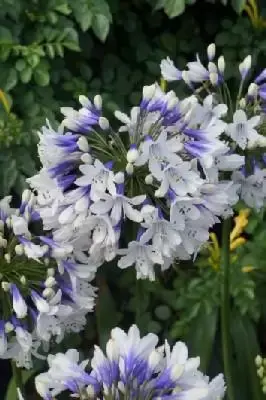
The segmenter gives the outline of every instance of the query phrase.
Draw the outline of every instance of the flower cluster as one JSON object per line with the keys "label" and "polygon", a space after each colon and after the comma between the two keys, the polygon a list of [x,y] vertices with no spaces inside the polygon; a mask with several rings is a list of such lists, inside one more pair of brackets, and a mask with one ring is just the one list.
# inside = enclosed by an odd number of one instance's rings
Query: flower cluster
{"label": "flower cluster", "polygon": [[[251,208],[259,209],[265,204],[266,196],[266,178],[265,157],[258,149],[266,147],[265,127],[266,75],[266,68],[247,86],[247,78],[251,69],[252,59],[249,54],[239,65],[240,81],[238,93],[235,100],[230,92],[225,78],[226,74],[226,64],[223,56],[219,57],[216,64],[214,61],[216,51],[215,44],[210,44],[207,49],[207,67],[203,64],[198,55],[196,61],[187,63],[187,67],[184,71],[180,71],[169,58],[161,62],[161,71],[165,80],[170,81],[183,80],[193,91],[197,98],[207,92],[207,97],[200,101],[202,106],[206,109],[206,102],[210,103],[210,97],[215,100],[216,107],[208,107],[208,119],[216,118],[218,113],[224,110],[224,127],[221,133],[231,149],[231,154],[240,155],[246,159],[242,168],[233,172],[232,179],[236,184],[239,184],[239,194],[241,199]],[[228,106],[227,110],[224,109],[225,105],[220,104],[225,100]],[[218,162],[221,163],[220,156],[218,157]],[[244,92],[245,85],[247,89],[245,94]]]}
{"label": "flower cluster", "polygon": [[73,396],[84,400],[93,398],[114,400],[122,398],[135,399],[166,399],[213,400],[219,400],[223,398],[225,390],[223,376],[219,375],[211,381],[198,370],[200,362],[199,357],[188,358],[188,350],[184,343],[178,342],[171,348],[167,341],[161,346],[157,346],[158,337],[151,333],[141,338],[138,327],[133,325],[127,333],[119,328],[114,328],[111,333],[111,337],[106,346],[106,354],[96,345],[93,357],[90,362],[90,370],[86,371],[89,360],[79,362],[79,353],[73,349],[68,350],[65,354],[59,353],[48,357],[49,371],[37,376],[35,382],[38,393],[46,400],[50,400],[63,391],[67,390],[71,392]]}
{"label": "flower cluster", "polygon": [[[232,207],[238,200],[238,192],[242,186],[239,180],[232,181],[230,171],[237,174],[245,161],[244,155],[235,152],[223,135],[229,129],[233,138],[236,133],[237,116],[231,127],[225,122],[229,107],[223,103],[217,103],[216,97],[210,92],[202,102],[196,92],[183,100],[179,100],[173,91],[163,92],[158,84],[144,87],[142,99],[138,107],[133,107],[129,116],[119,111],[114,112],[120,124],[113,127],[103,115],[101,96],[96,95],[93,102],[80,95],[81,109],[61,108],[64,118],[57,131],[48,124],[40,131],[39,153],[43,168],[39,174],[29,180],[33,189],[37,190],[38,209],[44,224],[44,229],[53,231],[53,239],[65,246],[71,245],[73,249],[70,261],[67,256],[59,265],[64,268],[76,261],[85,263],[93,270],[118,256],[118,267],[125,268],[135,265],[137,278],[155,280],[155,265],[165,270],[176,260],[188,259],[200,250],[201,245],[208,240],[210,228],[223,217],[232,214]],[[198,62],[190,64],[189,80],[208,79],[208,71]],[[177,71],[171,61],[162,62],[163,76],[181,79],[182,73]],[[258,122],[257,117],[246,122],[250,136]]]}
{"label": "flower cluster", "polygon": [[72,253],[72,246],[68,244],[64,245],[53,240],[48,236],[39,235],[40,231],[40,217],[36,209],[36,198],[34,194],[27,190],[23,192],[21,206],[17,209],[11,207],[11,197],[7,197],[0,201],[0,250],[1,254],[0,273],[1,286],[0,293],[1,298],[0,315],[0,358],[15,360],[19,367],[32,368],[32,356],[44,358],[52,339],[60,341],[66,332],[77,332],[83,328],[86,322],[85,316],[87,312],[92,310],[94,305],[95,290],[90,283],[93,278],[93,274],[86,273],[86,279],[80,276],[74,265],[72,269],[67,267],[64,271],[59,271],[57,265]]}

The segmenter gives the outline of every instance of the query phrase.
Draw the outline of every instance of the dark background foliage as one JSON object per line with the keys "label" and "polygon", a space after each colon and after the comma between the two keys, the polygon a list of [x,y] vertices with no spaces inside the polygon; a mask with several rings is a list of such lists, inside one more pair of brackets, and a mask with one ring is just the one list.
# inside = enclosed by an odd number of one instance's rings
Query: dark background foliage
{"label": "dark background foliage", "polygon": [[[2,0],[0,12],[0,97],[3,103],[0,112],[0,196],[11,194],[19,195],[25,186],[25,178],[34,174],[39,165],[36,152],[37,132],[47,117],[53,124],[60,119],[60,106],[76,105],[78,95],[83,94],[90,97],[100,93],[104,100],[104,106],[110,117],[115,109],[127,110],[139,102],[142,85],[151,83],[160,78],[159,64],[162,58],[170,56],[181,68],[198,53],[203,54],[208,43],[215,42],[219,53],[223,53],[228,63],[226,73],[233,86],[237,71],[236,64],[248,54],[253,54],[255,68],[259,70],[265,66],[266,44],[263,3],[258,4],[259,17],[252,19],[244,9],[246,0],[217,1],[185,0]],[[202,369],[212,375],[222,370],[219,322],[220,287],[221,279],[220,273],[209,266],[207,255],[203,253],[196,266],[189,263],[178,265],[164,275],[159,275],[156,283],[136,282],[134,269],[120,272],[114,264],[103,266],[98,277],[99,296],[95,314],[89,315],[86,330],[80,335],[72,335],[59,348],[78,347],[87,353],[93,343],[105,344],[111,328],[118,324],[126,328],[135,320],[143,332],[152,331],[159,334],[162,340],[167,337],[170,341],[182,339],[188,342],[192,354],[201,354]],[[246,234],[249,242],[238,250],[231,274],[232,317],[231,326],[234,349],[235,371],[235,388],[239,400],[259,400],[263,398],[256,376],[254,358],[257,353],[266,351],[264,335],[265,327],[265,270],[266,240],[264,213],[251,215]],[[10,371],[7,362],[1,362],[1,382],[4,393]],[[244,273],[242,268],[249,265],[253,268],[250,273]],[[11,385],[8,400],[14,399],[14,389]],[[176,90],[181,96],[183,88],[177,85]]]}

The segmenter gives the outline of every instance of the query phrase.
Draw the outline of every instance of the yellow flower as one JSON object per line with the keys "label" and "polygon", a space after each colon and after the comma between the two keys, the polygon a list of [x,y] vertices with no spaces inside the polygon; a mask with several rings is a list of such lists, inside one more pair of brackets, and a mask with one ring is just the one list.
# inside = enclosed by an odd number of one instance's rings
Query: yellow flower
{"label": "yellow flower", "polygon": [[[246,243],[246,239],[240,235],[244,232],[244,230],[248,223],[248,217],[250,213],[250,209],[242,209],[239,213],[234,219],[235,225],[230,235],[230,241],[231,261],[233,262],[237,260],[237,256],[234,252],[234,250],[245,243]],[[207,247],[209,253],[208,262],[213,269],[217,271],[220,267],[221,251],[216,234],[214,233],[210,233],[210,238],[211,240]],[[249,272],[255,269],[251,266],[247,266],[242,268],[242,272]]]}

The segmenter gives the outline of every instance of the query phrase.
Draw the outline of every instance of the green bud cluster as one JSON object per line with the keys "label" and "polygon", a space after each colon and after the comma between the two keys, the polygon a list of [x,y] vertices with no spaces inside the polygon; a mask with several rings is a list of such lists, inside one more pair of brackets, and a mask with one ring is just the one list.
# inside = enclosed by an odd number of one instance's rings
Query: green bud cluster
{"label": "green bud cluster", "polygon": [[255,359],[255,364],[257,368],[257,374],[260,380],[261,385],[263,393],[266,394],[266,358],[264,358],[259,355],[257,355]]}

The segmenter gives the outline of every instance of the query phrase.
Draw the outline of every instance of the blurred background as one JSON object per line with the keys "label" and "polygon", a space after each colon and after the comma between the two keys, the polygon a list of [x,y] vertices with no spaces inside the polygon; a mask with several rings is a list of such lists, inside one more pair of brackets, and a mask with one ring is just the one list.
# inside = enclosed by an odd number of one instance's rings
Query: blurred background
{"label": "blurred background", "polygon": [[[36,146],[38,141],[37,132],[47,118],[55,125],[60,119],[60,106],[75,106],[80,93],[90,97],[99,93],[103,96],[105,110],[109,116],[117,109],[128,112],[129,108],[138,104],[143,86],[160,79],[159,62],[168,55],[181,70],[197,53],[204,54],[208,43],[215,42],[218,53],[224,55],[227,62],[226,73],[233,87],[237,64],[248,54],[252,54],[254,70],[262,70],[266,65],[266,0],[248,0],[79,0],[1,0],[0,19],[0,194],[18,196],[25,187],[25,179],[34,174],[39,167]],[[59,348],[77,347],[87,353],[94,342],[104,346],[111,327],[118,325],[126,328],[135,320],[144,333],[151,331],[173,341],[180,339],[187,341],[192,355],[200,353],[202,370],[212,375],[222,370],[219,321],[220,284],[219,265],[219,230],[212,234],[211,242],[204,250],[196,264],[185,263],[160,276],[156,283],[135,281],[135,269],[120,272],[113,264],[105,266],[98,277],[99,296],[95,314],[88,316],[87,326],[82,335],[71,335]],[[238,400],[260,400],[264,398],[254,361],[256,355],[266,353],[265,327],[266,323],[266,229],[264,212],[254,214],[240,208],[236,212],[237,238],[242,237],[241,246],[232,245],[231,298],[232,319],[231,330],[234,346],[235,386]],[[9,363],[1,361],[1,398],[4,398],[10,375]],[[36,399],[33,390],[29,388],[29,399]]]}

